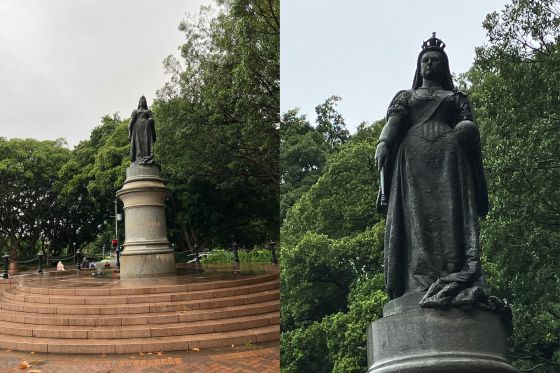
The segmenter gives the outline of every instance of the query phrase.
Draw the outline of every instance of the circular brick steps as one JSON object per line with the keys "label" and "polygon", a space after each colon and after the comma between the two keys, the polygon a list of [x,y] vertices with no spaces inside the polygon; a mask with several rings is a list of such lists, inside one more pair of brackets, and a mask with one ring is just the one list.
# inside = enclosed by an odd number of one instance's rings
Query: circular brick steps
{"label": "circular brick steps", "polygon": [[5,290],[0,298],[0,348],[27,351],[58,353],[84,353],[97,354],[184,350],[196,348],[209,348],[274,341],[279,340],[279,287],[278,272],[264,274],[216,276],[207,280],[200,276],[181,276],[153,279],[120,280],[108,279],[95,279],[84,276],[70,276],[55,279],[43,278],[24,281]]}

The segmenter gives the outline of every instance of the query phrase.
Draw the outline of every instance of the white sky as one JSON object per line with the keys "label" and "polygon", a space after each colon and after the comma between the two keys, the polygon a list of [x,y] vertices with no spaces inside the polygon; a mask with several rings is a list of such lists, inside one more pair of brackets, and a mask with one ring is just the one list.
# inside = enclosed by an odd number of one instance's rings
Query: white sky
{"label": "white sky", "polygon": [[434,30],[445,43],[452,73],[461,73],[467,71],[473,62],[475,46],[480,46],[487,42],[482,23],[488,13],[501,10],[508,1],[502,0],[439,1],[435,0],[416,1],[412,0],[373,1],[369,0],[281,0],[281,112],[297,107],[314,123],[316,117],[314,108],[333,94],[343,97],[337,109],[344,116],[348,128],[353,131],[361,121],[369,122],[383,118],[390,100],[398,90],[411,88],[417,58],[422,42],[430,37]]}
{"label": "white sky", "polygon": [[184,41],[184,34],[178,30],[179,23],[188,14],[197,15],[201,4],[214,3],[208,0],[0,0],[0,137],[35,138],[41,140],[65,137],[71,148],[80,141],[89,138],[90,131],[99,124],[102,116],[119,112],[124,119],[137,107],[139,97],[144,93],[150,106],[155,97],[155,92],[167,81],[161,61],[170,54],[179,55],[178,48]]}
{"label": "white sky", "polygon": [[[119,112],[122,117],[128,117],[143,93],[151,106],[155,93],[166,82],[162,61],[169,54],[179,55],[177,50],[184,40],[184,35],[176,29],[187,13],[197,15],[201,4],[210,4],[213,0],[0,0],[0,136],[45,139],[66,138],[71,147],[88,138],[91,129],[99,124],[102,116]],[[420,46],[435,31],[446,44],[452,72],[459,73],[468,70],[474,56],[474,47],[483,44],[486,39],[481,24],[486,14],[503,8],[506,0],[436,1],[393,0],[389,1],[355,0],[281,0],[281,112],[298,107],[314,121],[314,107],[333,94],[341,96],[343,100],[338,108],[345,118],[349,128],[353,129],[362,121],[372,121],[383,117],[389,101],[398,90],[410,87]]]}

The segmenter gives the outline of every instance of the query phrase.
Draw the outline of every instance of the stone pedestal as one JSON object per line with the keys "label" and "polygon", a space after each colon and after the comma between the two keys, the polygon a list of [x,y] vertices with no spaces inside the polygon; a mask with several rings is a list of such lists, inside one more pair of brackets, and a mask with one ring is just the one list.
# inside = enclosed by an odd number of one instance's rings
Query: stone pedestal
{"label": "stone pedestal", "polygon": [[485,373],[509,373],[518,372],[509,364],[505,355],[507,350],[505,325],[497,313],[476,309],[468,311],[460,309],[422,309],[417,305],[423,294],[415,294],[393,300],[384,307],[384,317],[372,323],[368,329],[368,373],[410,372],[421,373],[425,372],[436,373],[440,372]]}
{"label": "stone pedestal", "polygon": [[160,176],[159,168],[154,166],[147,166],[131,165],[126,172],[127,176],[122,189],[117,192],[117,197],[123,201],[125,216],[125,238],[124,247],[120,260],[120,278],[142,277],[174,273],[176,269],[174,253],[167,238],[167,234],[165,214],[165,201],[169,193]]}

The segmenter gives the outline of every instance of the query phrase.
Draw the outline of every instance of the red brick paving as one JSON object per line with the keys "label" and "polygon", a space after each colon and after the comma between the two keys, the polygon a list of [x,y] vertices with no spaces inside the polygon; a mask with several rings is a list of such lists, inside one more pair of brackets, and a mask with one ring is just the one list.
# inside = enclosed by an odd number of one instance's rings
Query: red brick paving
{"label": "red brick paving", "polygon": [[[144,373],[268,373],[278,373],[280,368],[278,343],[268,343],[255,346],[240,346],[229,348],[212,349],[197,351],[170,352],[160,355],[145,353],[143,355],[137,354],[111,355],[70,355],[17,352],[8,350],[0,351],[0,373],[90,373],[114,373],[121,372]],[[31,366],[25,370],[18,367],[22,361],[27,361]]]}

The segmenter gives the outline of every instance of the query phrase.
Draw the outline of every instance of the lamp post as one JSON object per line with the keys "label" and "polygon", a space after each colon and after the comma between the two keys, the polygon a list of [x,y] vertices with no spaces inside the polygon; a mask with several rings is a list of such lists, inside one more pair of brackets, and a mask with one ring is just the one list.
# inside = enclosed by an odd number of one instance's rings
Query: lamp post
{"label": "lamp post", "polygon": [[42,251],[39,251],[37,255],[38,257],[39,265],[37,271],[38,274],[42,274],[43,272],[42,264],[43,258],[44,255]]}
{"label": "lamp post", "polygon": [[76,251],[76,242],[73,242],[73,248],[74,260],[75,264],[77,264]]}
{"label": "lamp post", "polygon": [[115,226],[115,236],[117,240],[118,238],[118,226],[119,216],[117,208],[118,204],[117,200],[115,197],[114,204],[114,208]]}
{"label": "lamp post", "polygon": [[8,279],[9,277],[8,268],[9,264],[9,260],[10,256],[6,253],[3,257],[4,271],[2,275],[2,276],[4,279]]}
{"label": "lamp post", "polygon": [[[123,216],[122,215],[118,213],[118,201],[116,198],[114,201],[114,215],[111,215],[111,217],[114,217],[115,234],[115,238],[112,242],[113,249],[118,251],[117,244],[116,246],[115,241],[116,239],[118,243],[118,222],[123,220]],[[105,249],[105,245],[103,248]]]}

